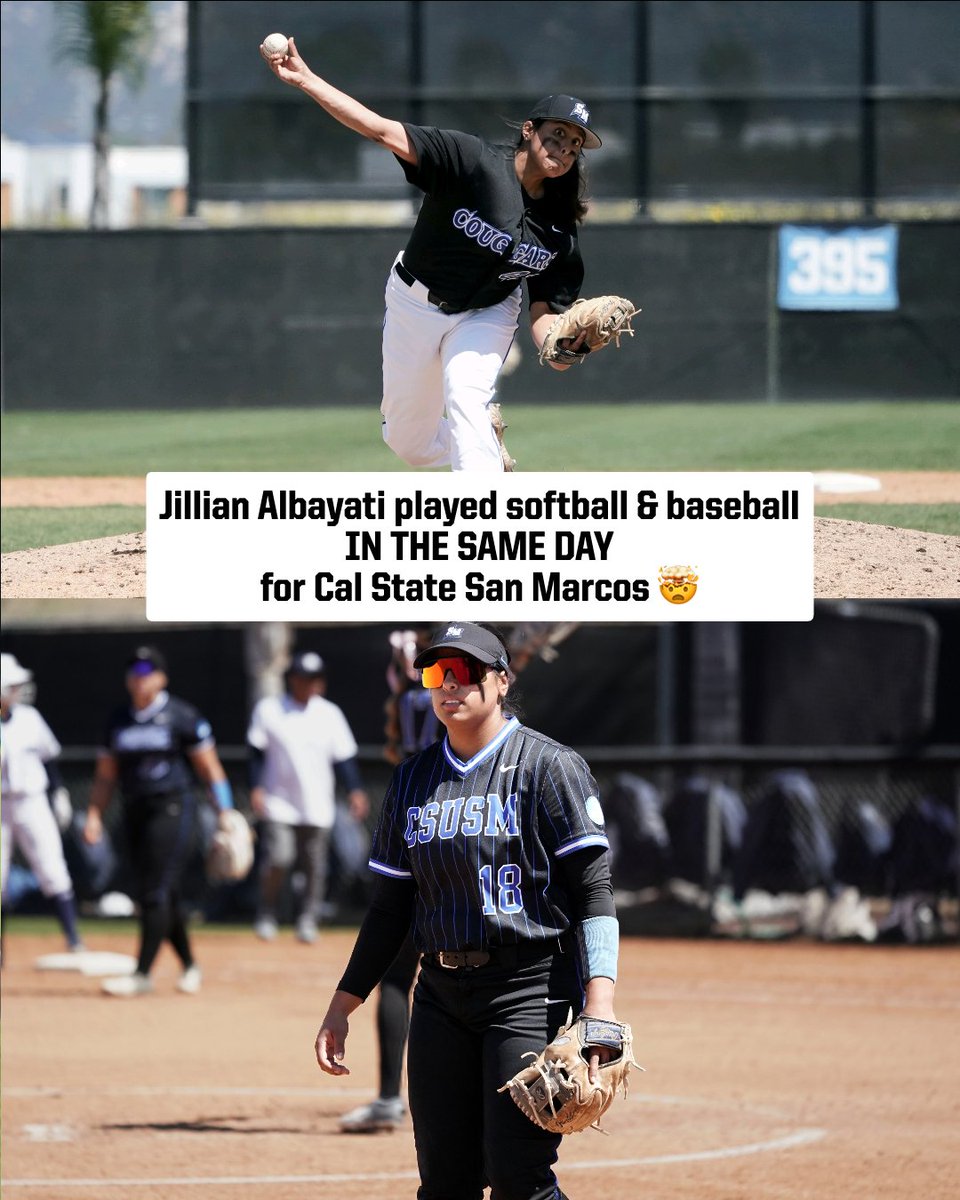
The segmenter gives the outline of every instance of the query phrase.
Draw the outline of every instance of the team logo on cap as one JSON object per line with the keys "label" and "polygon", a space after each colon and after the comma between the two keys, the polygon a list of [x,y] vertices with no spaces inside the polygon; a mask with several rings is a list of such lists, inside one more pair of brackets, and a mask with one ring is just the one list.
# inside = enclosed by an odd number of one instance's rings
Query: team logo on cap
{"label": "team logo on cap", "polygon": [[444,636],[449,637],[459,637],[462,635],[463,631],[462,627],[458,627],[452,625],[448,627]]}
{"label": "team logo on cap", "polygon": [[585,104],[580,100],[574,107],[569,116],[579,118],[584,124],[588,124],[590,119],[590,114]]}

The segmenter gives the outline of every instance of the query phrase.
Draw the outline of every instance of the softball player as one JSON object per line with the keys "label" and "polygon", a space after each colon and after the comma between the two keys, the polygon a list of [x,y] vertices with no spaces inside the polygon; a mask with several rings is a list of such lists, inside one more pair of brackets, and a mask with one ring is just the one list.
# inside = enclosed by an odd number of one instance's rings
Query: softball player
{"label": "softball player", "polygon": [[[379,1060],[379,1094],[373,1101],[349,1110],[340,1120],[340,1132],[365,1134],[392,1131],[403,1123],[406,1110],[401,1094],[403,1064],[409,1026],[410,996],[421,958],[409,934],[380,982],[376,1014]],[[390,634],[391,656],[387,677],[391,693],[387,703],[384,757],[394,766],[438,740],[442,729],[433,710],[429,692],[421,686],[420,673],[413,664],[418,653],[430,644],[428,631],[398,630]]]}
{"label": "softball player", "polygon": [[5,905],[13,848],[19,847],[36,877],[43,895],[50,899],[70,950],[78,952],[84,949],[76,924],[76,907],[72,883],[66,866],[60,832],[46,794],[51,787],[64,791],[55,761],[62,748],[39,711],[25,700],[34,676],[11,654],[3,653],[0,657],[0,776],[2,783],[0,858],[0,891]]}
{"label": "softball player", "polygon": [[201,989],[201,973],[194,960],[180,894],[180,881],[194,843],[197,811],[193,788],[194,772],[207,785],[218,811],[233,807],[231,788],[217,754],[210,725],[193,706],[167,692],[166,660],[158,650],[146,645],[135,650],[127,664],[126,685],[131,700],[113,713],[98,757],[83,838],[92,845],[100,841],[103,831],[102,816],[118,784],[123,798],[123,822],[140,892],[140,946],[135,973],[102,981],[101,987],[108,995],[134,997],[153,991],[150,973],[163,941],[168,939],[183,967],[177,986],[181,993],[194,994]]}
{"label": "softball player", "polygon": [[[342,125],[394,152],[408,181],[426,194],[411,237],[388,277],[383,342],[383,436],[390,448],[410,466],[498,472],[515,466],[502,442],[503,424],[494,397],[497,380],[517,330],[521,304],[521,282],[527,280],[531,332],[538,351],[554,318],[577,300],[584,275],[576,230],[586,211],[581,152],[601,146],[584,101],[568,95],[545,96],[528,114],[515,145],[496,144],[467,133],[413,125],[383,118],[314,74],[299,55],[291,37],[287,56],[260,51],[277,78],[303,91]],[[579,348],[582,335],[569,348]]]}
{"label": "softball player", "polygon": [[340,708],[325,698],[326,672],[322,656],[313,652],[295,654],[285,675],[286,693],[281,697],[265,697],[253,709],[247,738],[250,751],[251,805],[260,822],[261,861],[259,902],[255,930],[260,939],[271,940],[277,936],[277,902],[287,872],[297,861],[304,870],[306,884],[296,927],[297,939],[307,944],[314,941],[324,898],[331,831],[335,820],[335,784],[339,780],[347,791],[352,819],[364,821],[370,806],[361,782],[355,739]]}
{"label": "softball player", "polygon": [[[493,1200],[558,1200],[561,1196],[552,1168],[561,1138],[530,1122],[498,1088],[522,1066],[522,1054],[541,1051],[572,1009],[612,1020],[618,941],[602,809],[587,764],[571,750],[522,725],[509,707],[509,656],[501,637],[488,627],[456,622],[441,629],[415,661],[447,736],[397,767],[385,799],[369,863],[380,879],[349,963],[320,1028],[315,1047],[320,1068],[335,1076],[349,1073],[343,1061],[350,1014],[365,1000],[398,950],[412,919],[415,943],[424,956],[414,996],[408,1048],[409,1095],[421,1181],[418,1200],[476,1200],[488,1185]],[[457,1093],[436,1086],[438,1065],[456,1064]],[[610,1055],[594,1046],[590,1074]]]}

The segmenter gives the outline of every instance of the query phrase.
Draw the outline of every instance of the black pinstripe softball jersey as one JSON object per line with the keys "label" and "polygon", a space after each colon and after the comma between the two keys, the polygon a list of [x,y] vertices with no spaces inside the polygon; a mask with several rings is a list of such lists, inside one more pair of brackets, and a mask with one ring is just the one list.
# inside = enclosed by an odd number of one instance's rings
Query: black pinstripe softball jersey
{"label": "black pinstripe softball jersey", "polygon": [[608,847],[596,783],[580,755],[511,718],[496,737],[467,763],[457,759],[446,738],[397,766],[386,795],[370,858],[371,869],[389,877],[413,879],[417,887],[413,938],[421,951],[477,949],[557,936],[569,928],[568,903],[558,874],[554,879],[553,860],[590,846]]}

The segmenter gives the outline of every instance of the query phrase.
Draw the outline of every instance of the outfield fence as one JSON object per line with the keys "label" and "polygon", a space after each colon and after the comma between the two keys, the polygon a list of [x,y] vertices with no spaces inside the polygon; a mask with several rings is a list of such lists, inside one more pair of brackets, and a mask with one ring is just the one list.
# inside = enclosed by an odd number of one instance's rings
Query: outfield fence
{"label": "outfield fence", "polygon": [[[8,411],[368,405],[381,394],[380,353],[384,280],[410,229],[400,228],[273,228],[88,231],[4,231],[2,239],[3,307],[3,406]],[[540,368],[527,336],[518,337],[520,360],[501,380],[502,399],[569,403],[663,401],[941,400],[960,396],[960,341],[955,337],[960,291],[960,224],[928,221],[899,224],[898,305],[890,311],[780,311],[777,299],[778,225],[774,224],[586,224],[580,239],[587,268],[584,292],[628,295],[642,310],[628,353],[610,354],[600,371],[570,372],[560,380]]]}

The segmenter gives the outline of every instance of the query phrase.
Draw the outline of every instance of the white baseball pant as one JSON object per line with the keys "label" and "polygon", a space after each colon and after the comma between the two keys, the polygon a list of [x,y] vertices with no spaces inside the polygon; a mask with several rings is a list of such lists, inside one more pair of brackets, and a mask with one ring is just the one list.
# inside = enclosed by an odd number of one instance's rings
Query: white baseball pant
{"label": "white baseball pant", "polygon": [[501,368],[516,334],[521,306],[520,288],[492,307],[451,314],[443,313],[427,299],[428,289],[418,282],[408,287],[391,268],[385,291],[386,310],[383,333],[383,437],[388,446],[411,467],[436,467],[449,464],[453,471],[503,472],[503,462],[489,412]]}
{"label": "white baseball pant", "polygon": [[15,797],[4,797],[2,808],[2,829],[0,839],[0,893],[5,896],[14,846],[19,847],[36,878],[44,896],[53,897],[72,892],[72,884],[64,857],[61,836],[45,793]]}

